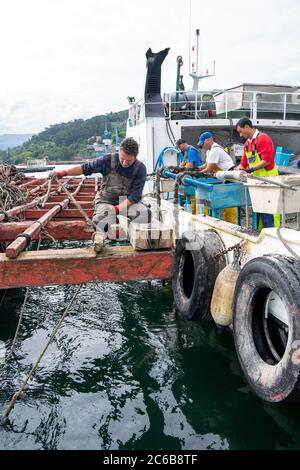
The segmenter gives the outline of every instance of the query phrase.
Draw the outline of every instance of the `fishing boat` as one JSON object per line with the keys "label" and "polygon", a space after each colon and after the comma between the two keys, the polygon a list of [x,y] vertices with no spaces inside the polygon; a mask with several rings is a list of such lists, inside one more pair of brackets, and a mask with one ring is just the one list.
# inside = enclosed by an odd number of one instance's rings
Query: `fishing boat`
{"label": "fishing boat", "polygon": [[[241,142],[234,129],[237,117],[230,117],[217,105],[216,96],[226,102],[221,92],[211,92],[194,90],[190,93],[183,90],[178,67],[178,89],[162,97],[160,89],[161,66],[168,53],[168,48],[154,55],[150,48],[147,52],[148,71],[143,102],[131,97],[126,135],[135,137],[140,145],[140,156],[147,166],[149,179],[143,201],[154,215],[151,224],[140,224],[119,214],[119,225],[113,228],[112,240],[126,238],[130,243],[123,246],[102,246],[91,220],[99,182],[98,178],[64,178],[58,181],[30,178],[11,183],[24,195],[24,201],[9,209],[5,208],[0,215],[0,239],[4,249],[0,256],[0,289],[52,285],[79,284],[91,282],[125,282],[135,280],[172,280],[172,288],[176,309],[187,320],[213,320],[220,332],[228,327],[232,331],[238,358],[246,379],[254,392],[261,398],[272,403],[300,400],[300,235],[298,218],[293,229],[286,226],[288,217],[300,212],[300,180],[298,175],[286,175],[260,180],[238,171],[220,172],[212,177],[204,177],[192,171],[183,171],[178,168],[178,152],[174,144],[180,136],[195,144],[201,130],[211,130],[224,138],[222,142],[238,153]],[[300,131],[300,121],[295,120],[299,107],[285,98],[282,119],[264,119],[258,115],[259,107],[249,106],[249,114],[258,128],[293,134]],[[87,240],[89,245],[78,248],[33,249],[32,242],[45,240],[57,241],[74,240]],[[281,214],[281,227],[257,230],[257,213]],[[235,211],[236,217],[234,223],[225,219],[228,208]],[[230,105],[229,113],[234,111]]]}
{"label": "fishing boat", "polygon": [[49,161],[47,157],[44,157],[46,158],[30,160],[26,161],[24,165],[17,165],[16,167],[19,172],[24,173],[32,173],[48,171],[52,170],[56,167],[53,165],[49,165]]}
{"label": "fishing boat", "polygon": [[154,54],[150,48],[146,53],[147,61],[147,74],[144,95],[140,100],[129,96],[129,111],[126,134],[137,139],[140,145],[140,157],[150,172],[157,168],[162,150],[166,149],[161,160],[168,165],[177,164],[178,157],[174,149],[167,150],[168,147],[174,147],[175,143],[179,138],[183,138],[189,143],[195,146],[202,131],[212,131],[216,141],[228,150],[233,158],[237,158],[241,156],[243,142],[235,128],[239,118],[246,116],[250,118],[255,128],[268,133],[272,139],[275,147],[279,146],[296,156],[300,154],[300,87],[284,85],[246,83],[226,90],[210,91],[198,90],[200,80],[211,75],[200,76],[197,71],[189,73],[193,78],[193,86],[191,90],[185,90],[180,73],[180,68],[183,60],[180,55],[177,60],[177,89],[162,95],[161,90],[161,67],[168,54],[169,48]]}
{"label": "fishing boat", "polygon": [[[132,136],[139,142],[141,160],[146,164],[148,171],[157,174],[153,187],[150,180],[147,191],[157,191],[149,202],[159,207],[162,225],[175,227],[175,266],[172,284],[176,308],[185,319],[198,321],[213,319],[219,329],[228,328],[232,329],[237,355],[246,379],[254,392],[261,398],[270,402],[299,401],[300,397],[300,226],[299,222],[300,202],[300,176],[296,174],[259,179],[238,171],[219,172],[215,177],[206,178],[194,172],[174,171],[180,162],[175,143],[181,137],[195,146],[202,131],[212,131],[216,141],[228,149],[236,160],[241,156],[242,142],[235,128],[238,119],[245,115],[252,119],[254,127],[269,134],[276,145],[296,156],[300,150],[300,88],[295,86],[262,85],[246,83],[230,89],[218,91],[198,91],[199,76],[195,75],[193,89],[187,92],[182,85],[182,79],[177,81],[178,87],[174,92],[161,94],[161,66],[168,53],[168,48],[154,54],[150,48],[146,53],[147,73],[144,97],[140,101],[131,96],[126,136]],[[257,230],[256,213],[281,214],[281,226]],[[235,207],[237,216],[234,223],[229,223],[223,213]],[[287,219],[292,213],[294,217],[294,228],[287,228]],[[179,77],[181,56],[178,60],[177,77]]]}

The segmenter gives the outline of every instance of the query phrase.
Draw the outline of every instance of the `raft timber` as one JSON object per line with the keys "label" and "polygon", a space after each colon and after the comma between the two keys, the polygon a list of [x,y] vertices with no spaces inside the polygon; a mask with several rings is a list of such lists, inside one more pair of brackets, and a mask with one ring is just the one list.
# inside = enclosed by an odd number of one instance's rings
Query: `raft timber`
{"label": "raft timber", "polygon": [[[95,194],[98,188],[98,178],[71,178],[60,180],[60,184],[54,182],[51,187],[51,191],[47,198],[48,181],[44,179],[29,178],[17,186],[28,189],[28,198],[25,204],[0,215],[0,241],[6,245],[5,253],[0,253],[0,289],[35,286],[88,283],[93,282],[119,282],[139,280],[166,279],[172,277],[173,269],[173,255],[172,250],[161,250],[137,251],[131,246],[106,246],[101,253],[96,253],[92,247],[82,248],[74,248],[31,250],[30,242],[41,237],[42,241],[46,240],[69,241],[91,240],[94,230],[87,222],[80,211],[61,189],[61,183],[66,184],[70,192],[90,219],[93,215]],[[21,220],[16,221],[11,219],[16,217]],[[47,199],[42,204],[43,196]]]}

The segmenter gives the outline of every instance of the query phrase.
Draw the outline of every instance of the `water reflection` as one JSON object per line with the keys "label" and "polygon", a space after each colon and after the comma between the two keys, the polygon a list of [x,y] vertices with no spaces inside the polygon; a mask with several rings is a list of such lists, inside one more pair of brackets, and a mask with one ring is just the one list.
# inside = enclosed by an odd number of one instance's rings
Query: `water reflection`
{"label": "water reflection", "polygon": [[[172,306],[172,296],[168,287],[163,287],[160,282],[140,283],[92,284],[83,286],[78,298],[42,362],[26,393],[26,399],[17,402],[7,425],[0,429],[0,448],[4,449],[274,449],[281,448],[298,449],[300,445],[299,411],[293,406],[268,404],[256,397],[246,385],[236,357],[231,333],[218,336],[212,324],[189,322],[175,316]],[[49,337],[74,291],[74,286],[50,287],[31,289],[14,357],[7,354],[5,363],[0,366],[1,390],[1,407],[5,406],[20,384]],[[10,348],[24,297],[24,289],[9,294],[0,312],[0,341]]]}

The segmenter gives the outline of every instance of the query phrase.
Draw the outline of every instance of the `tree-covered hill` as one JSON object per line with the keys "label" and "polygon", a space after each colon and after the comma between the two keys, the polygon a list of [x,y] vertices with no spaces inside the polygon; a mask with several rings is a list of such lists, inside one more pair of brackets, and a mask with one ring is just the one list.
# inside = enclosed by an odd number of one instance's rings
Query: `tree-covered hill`
{"label": "tree-covered hill", "polygon": [[[78,119],[65,123],[55,124],[50,126],[43,131],[33,137],[21,146],[15,147],[4,151],[0,151],[0,161],[7,163],[13,163],[18,164],[24,160],[41,158],[47,155],[50,160],[67,160],[85,158],[91,157],[87,146],[96,142],[101,143],[105,128],[105,116],[101,115],[86,119]],[[127,110],[118,112],[112,112],[107,114],[107,126],[110,139],[115,140],[115,130],[117,127],[119,138],[125,137],[126,128]]]}

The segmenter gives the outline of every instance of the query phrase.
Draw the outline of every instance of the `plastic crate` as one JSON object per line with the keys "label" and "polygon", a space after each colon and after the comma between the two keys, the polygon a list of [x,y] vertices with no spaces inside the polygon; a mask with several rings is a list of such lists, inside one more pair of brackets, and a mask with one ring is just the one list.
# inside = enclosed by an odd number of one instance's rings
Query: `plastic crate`
{"label": "plastic crate", "polygon": [[292,151],[287,149],[283,149],[283,147],[276,147],[275,160],[276,165],[283,166],[289,166],[292,153]]}

